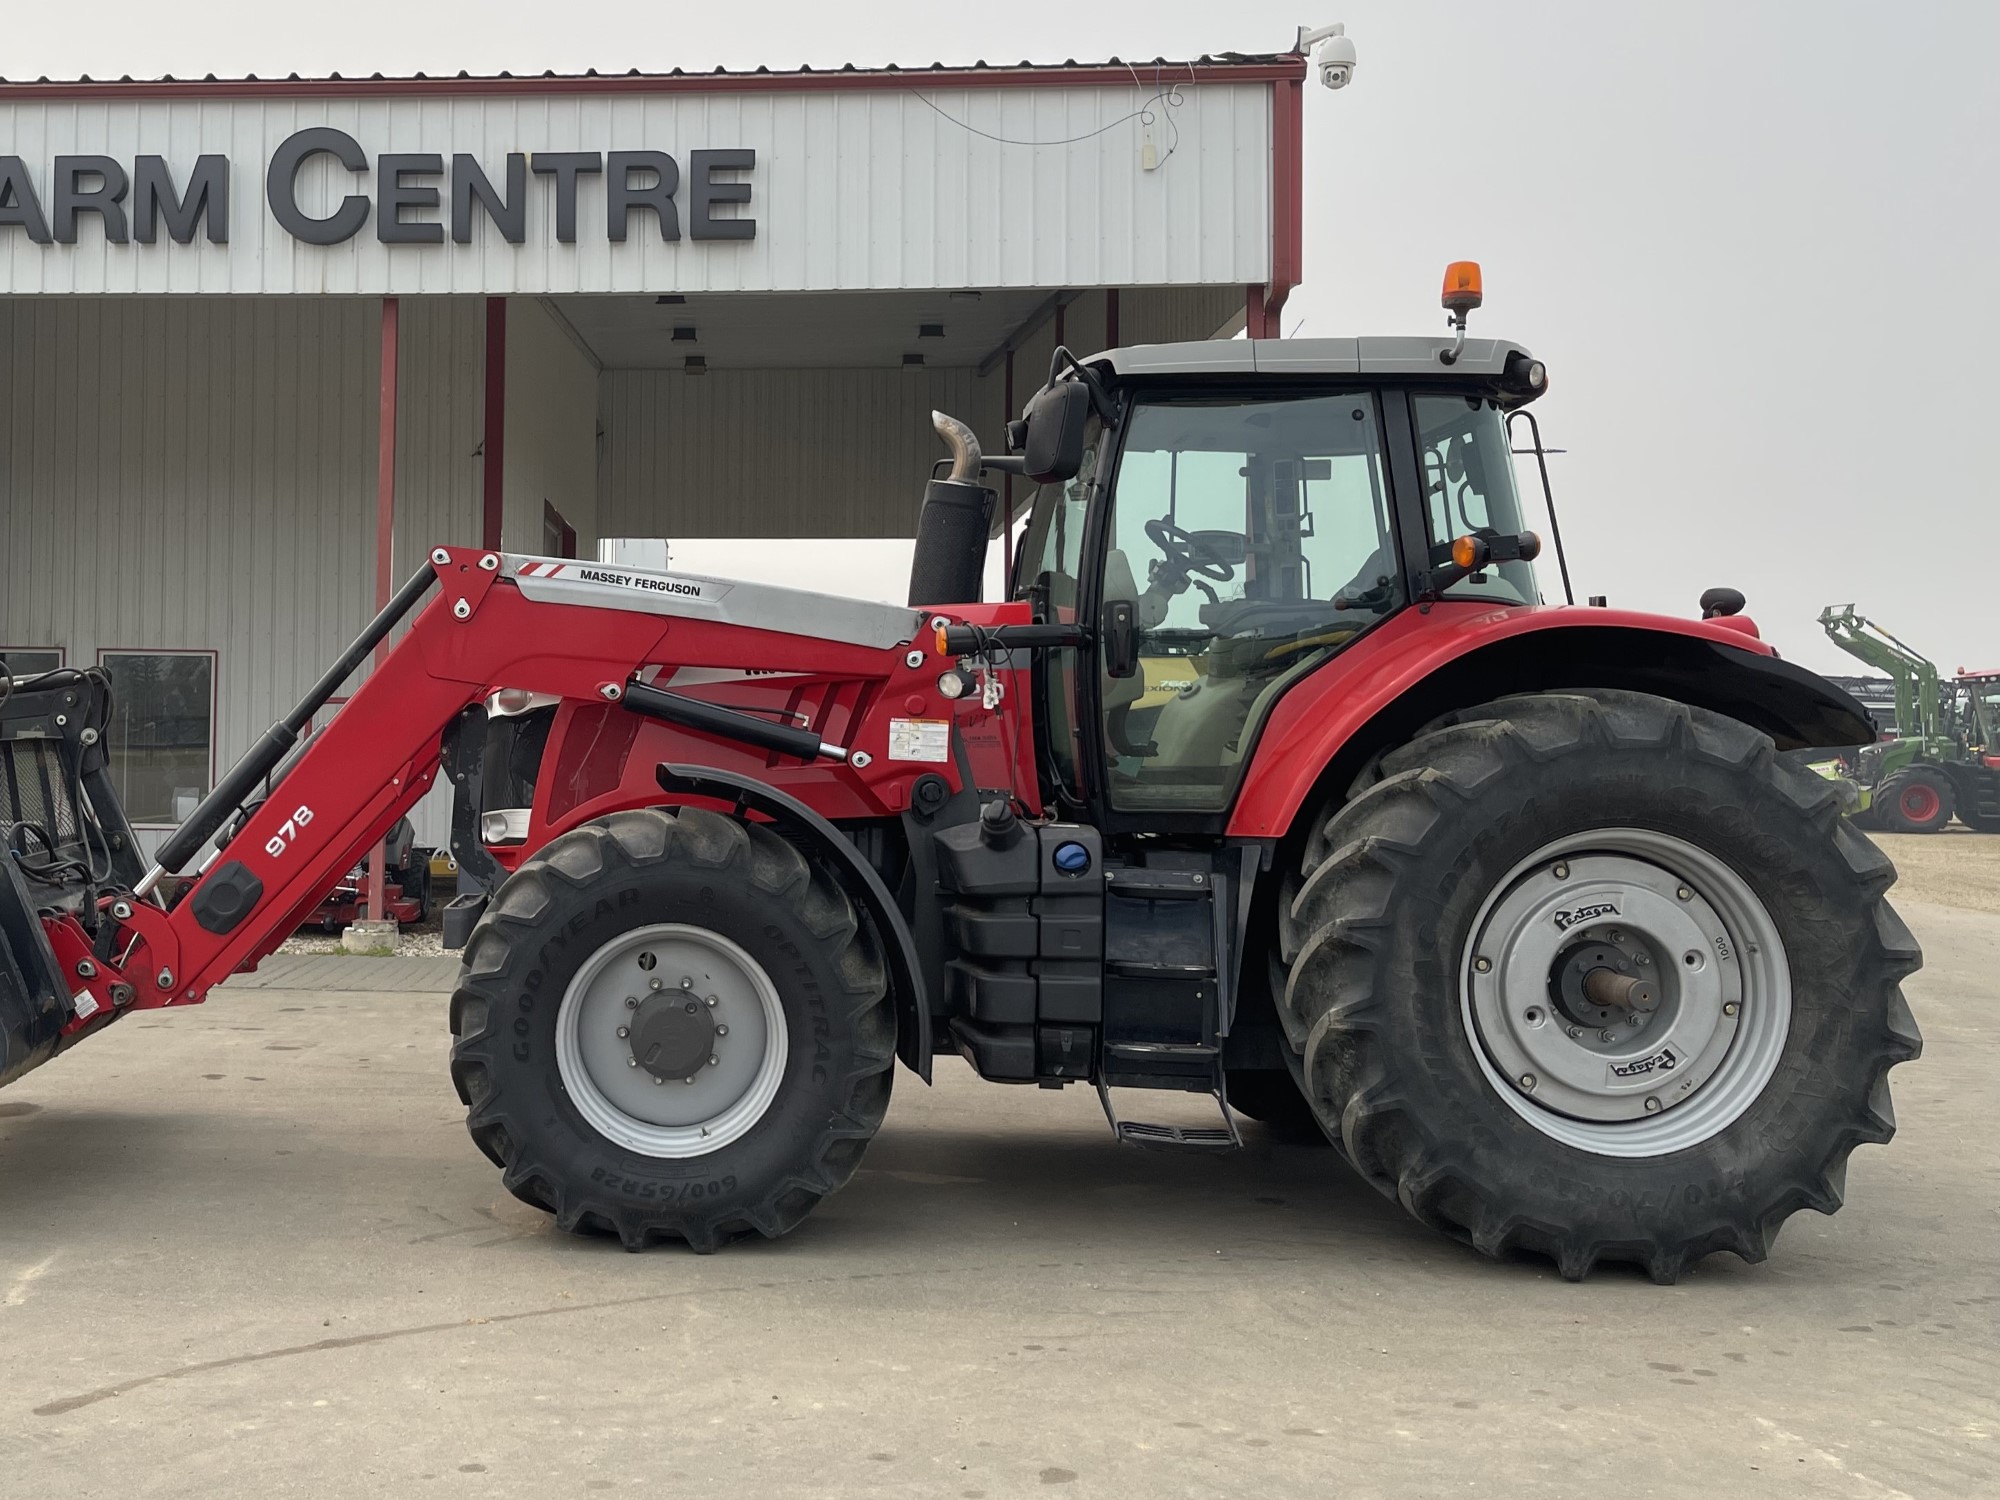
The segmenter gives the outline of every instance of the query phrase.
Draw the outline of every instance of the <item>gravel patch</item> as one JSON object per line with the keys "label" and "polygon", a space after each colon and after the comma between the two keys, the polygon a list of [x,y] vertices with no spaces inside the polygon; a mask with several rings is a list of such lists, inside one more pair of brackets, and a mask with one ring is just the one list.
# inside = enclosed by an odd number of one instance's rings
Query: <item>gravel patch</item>
{"label": "gravel patch", "polygon": [[1899,879],[1890,894],[1892,903],[1898,898],[1988,913],[2000,913],[2000,835],[1979,834],[1955,824],[1936,834],[1869,834],[1895,863]]}

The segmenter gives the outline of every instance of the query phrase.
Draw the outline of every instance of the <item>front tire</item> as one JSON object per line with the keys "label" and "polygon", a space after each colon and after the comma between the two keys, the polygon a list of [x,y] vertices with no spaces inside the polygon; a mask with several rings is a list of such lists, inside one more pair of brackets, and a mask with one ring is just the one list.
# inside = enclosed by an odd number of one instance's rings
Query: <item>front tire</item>
{"label": "front tire", "polygon": [[1900,833],[1936,833],[1949,824],[1953,815],[1955,799],[1954,789],[1947,776],[1927,766],[1915,765],[1893,774],[1877,791],[1873,805],[1885,830]]}
{"label": "front tire", "polygon": [[1882,897],[1894,877],[1888,859],[1842,821],[1833,787],[1777,760],[1768,739],[1734,720],[1642,694],[1608,692],[1519,696],[1453,717],[1383,759],[1379,779],[1334,812],[1306,843],[1301,884],[1281,932],[1290,971],[1281,1015],[1305,1062],[1312,1101],[1358,1171],[1426,1223],[1495,1257],[1522,1249],[1546,1254],[1573,1280],[1602,1260],[1635,1262],[1662,1283],[1715,1249],[1763,1260],[1782,1221],[1798,1208],[1837,1209],[1851,1148],[1893,1134],[1886,1071],[1921,1048],[1897,982],[1921,962],[1915,941]]}
{"label": "front tire", "polygon": [[889,1103],[896,1031],[884,968],[871,935],[838,885],[771,829],[703,810],[620,812],[554,839],[502,885],[469,941],[452,1008],[452,1073],[474,1138],[518,1198],[553,1213],[561,1229],[614,1231],[629,1249],[676,1237],[705,1252],[744,1232],[781,1236],[851,1176]]}

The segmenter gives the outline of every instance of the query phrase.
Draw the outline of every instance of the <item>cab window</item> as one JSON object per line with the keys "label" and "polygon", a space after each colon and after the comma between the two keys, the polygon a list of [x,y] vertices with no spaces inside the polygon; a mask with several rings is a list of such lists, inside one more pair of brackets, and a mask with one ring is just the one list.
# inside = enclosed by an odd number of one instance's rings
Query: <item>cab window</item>
{"label": "cab window", "polygon": [[1102,681],[1107,786],[1114,807],[1202,812],[1226,809],[1262,718],[1286,688],[1402,603],[1374,396],[1364,394],[1268,399],[1141,400],[1132,410],[1115,478],[1102,599],[1133,603],[1140,633],[1139,672]]}
{"label": "cab window", "polygon": [[[1509,440],[1501,410],[1488,399],[1446,395],[1416,395],[1412,400],[1429,522],[1433,566],[1448,561],[1452,539],[1470,532],[1518,533],[1524,528]],[[1470,597],[1511,604],[1532,604],[1541,602],[1531,563],[1523,561],[1502,562],[1449,586],[1446,597]]]}

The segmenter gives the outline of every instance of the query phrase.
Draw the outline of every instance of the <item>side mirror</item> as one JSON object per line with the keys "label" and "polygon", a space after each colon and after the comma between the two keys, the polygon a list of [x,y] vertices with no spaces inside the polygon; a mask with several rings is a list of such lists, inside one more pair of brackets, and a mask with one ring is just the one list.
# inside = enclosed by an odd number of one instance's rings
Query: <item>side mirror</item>
{"label": "side mirror", "polygon": [[1080,380],[1062,380],[1044,387],[1030,400],[1025,415],[1025,431],[1022,444],[1025,476],[1035,484],[1064,482],[1077,476],[1082,467],[1087,426],[1091,410],[1090,389]]}

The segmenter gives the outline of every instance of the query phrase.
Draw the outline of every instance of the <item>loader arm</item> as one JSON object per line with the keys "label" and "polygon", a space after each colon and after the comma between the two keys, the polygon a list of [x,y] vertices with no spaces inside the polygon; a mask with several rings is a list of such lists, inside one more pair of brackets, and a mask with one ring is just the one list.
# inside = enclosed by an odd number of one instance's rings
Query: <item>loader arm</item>
{"label": "loader arm", "polygon": [[[681,596],[638,575],[459,548],[440,548],[398,596],[402,613],[423,606],[332,721],[284,760],[297,728],[317,705],[304,703],[223,780],[132,893],[113,893],[101,902],[107,918],[95,933],[77,914],[45,915],[42,923],[64,974],[89,977],[96,996],[65,1027],[65,1041],[130,1009],[199,1002],[213,986],[271,953],[433,784],[447,727],[467,708],[504,686],[643,713],[664,693],[625,693],[645,667],[667,663],[754,672],[778,668],[842,684],[840,727],[874,747],[849,763],[838,746],[800,768],[797,749],[753,745],[759,767],[813,802],[890,814],[908,804],[910,784],[922,773],[942,773],[956,792],[957,767],[912,764],[888,755],[887,726],[866,712],[890,688],[906,703],[935,677],[940,663],[906,651],[924,615],[879,607],[846,630],[806,636],[778,597],[754,586],[704,583]],[[677,758],[736,764],[754,730],[731,737],[726,712],[718,725],[681,726]],[[171,907],[155,890],[219,828],[221,846]],[[395,624],[393,604],[320,684],[321,701]],[[276,783],[256,801],[259,786],[275,770]],[[579,575],[549,581],[551,568]],[[733,590],[734,608],[715,607]],[[665,801],[655,783],[648,801]]]}
{"label": "loader arm", "polygon": [[1916,737],[1928,742],[1939,734],[1939,679],[1937,666],[1869,619],[1858,614],[1851,604],[1838,608],[1826,606],[1818,620],[1832,642],[1848,654],[1890,676],[1894,685],[1898,731],[1902,737]]}

